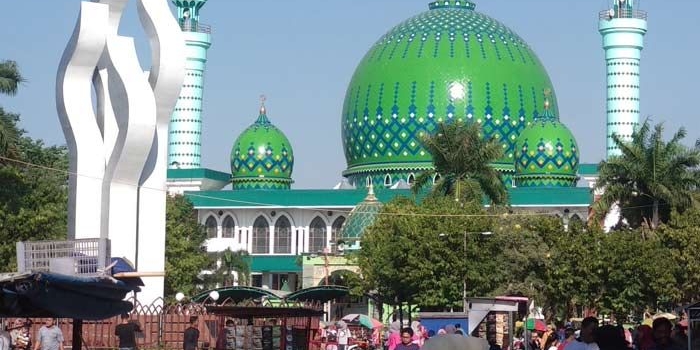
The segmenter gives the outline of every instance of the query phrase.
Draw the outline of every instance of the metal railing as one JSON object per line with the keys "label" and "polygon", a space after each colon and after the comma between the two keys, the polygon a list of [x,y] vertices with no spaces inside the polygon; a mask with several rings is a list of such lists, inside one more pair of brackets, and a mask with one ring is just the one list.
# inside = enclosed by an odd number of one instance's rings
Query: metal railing
{"label": "metal railing", "polygon": [[54,272],[68,275],[91,276],[102,274],[105,267],[110,264],[111,256],[110,239],[85,239],[56,241],[16,242],[18,272]]}
{"label": "metal railing", "polygon": [[647,20],[647,12],[640,10],[629,10],[625,9],[615,10],[611,9],[609,10],[601,11],[599,14],[599,20],[610,20],[618,18],[622,18],[637,19]]}
{"label": "metal railing", "polygon": [[181,21],[180,24],[182,31],[187,32],[194,32],[207,34],[211,34],[211,26],[206,24],[201,23],[194,21]]}

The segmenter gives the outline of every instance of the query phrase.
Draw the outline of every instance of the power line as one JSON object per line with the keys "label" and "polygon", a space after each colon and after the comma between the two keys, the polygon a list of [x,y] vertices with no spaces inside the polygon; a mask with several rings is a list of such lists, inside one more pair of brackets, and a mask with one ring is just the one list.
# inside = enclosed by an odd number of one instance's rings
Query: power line
{"label": "power line", "polygon": [[[547,217],[552,217],[551,213],[512,213],[490,214],[437,214],[415,213],[390,213],[376,212],[375,215],[394,216],[406,216],[437,217],[454,218],[461,217],[465,218],[472,217],[534,217],[538,216]],[[328,208],[305,207],[282,205],[273,203],[255,202],[209,196],[188,191],[187,196],[239,204],[244,204],[263,207],[285,208],[289,208],[301,210],[318,211],[328,210]],[[14,163],[49,171],[58,172],[67,175],[72,175],[101,181],[105,178],[81,174],[52,167],[24,161],[3,156],[0,156],[0,160]],[[143,186],[138,186],[137,184],[122,182],[115,182],[124,185],[167,193],[167,189],[158,188]],[[639,205],[641,206],[620,207],[620,210],[633,209],[638,209],[652,207],[652,205]],[[340,213],[351,214],[352,210],[333,210]],[[356,214],[365,213],[371,214],[374,212],[369,212],[355,211]]]}

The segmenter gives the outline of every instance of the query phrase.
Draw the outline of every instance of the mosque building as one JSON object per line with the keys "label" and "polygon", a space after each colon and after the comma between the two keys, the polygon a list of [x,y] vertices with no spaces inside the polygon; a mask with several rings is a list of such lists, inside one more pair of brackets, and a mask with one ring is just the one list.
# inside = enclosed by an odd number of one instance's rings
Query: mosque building
{"label": "mosque building", "polygon": [[[168,187],[170,193],[184,193],[193,204],[208,235],[207,249],[212,253],[228,248],[250,252],[253,286],[292,290],[319,285],[336,270],[354,270],[337,257],[345,249],[358,249],[364,229],[370,225],[383,204],[398,196],[410,196],[410,186],[420,173],[433,167],[430,154],[421,146],[420,136],[434,131],[439,123],[459,122],[480,124],[484,137],[498,139],[504,155],[492,165],[502,174],[513,209],[558,215],[564,220],[587,220],[594,197],[592,190],[597,174],[597,164],[580,164],[580,152],[573,132],[565,126],[566,116],[561,116],[554,86],[538,56],[520,36],[493,18],[476,11],[474,2],[463,0],[440,0],[428,3],[428,10],[404,21],[388,31],[369,50],[356,69],[348,87],[340,120],[342,133],[339,145],[343,148],[348,167],[341,175],[346,179],[332,189],[292,189],[295,157],[312,156],[293,153],[293,142],[273,123],[279,111],[267,110],[263,100],[257,117],[251,110],[251,125],[240,133],[232,146],[230,173],[201,168],[200,156],[202,112],[201,107],[207,49],[211,46],[208,27],[199,23],[200,11],[206,0],[175,1],[183,31],[188,32],[188,77],[171,121]],[[613,0],[614,6],[600,14],[608,72],[608,134],[628,135],[639,119],[639,62],[646,25],[646,14],[636,9],[632,0]]]}

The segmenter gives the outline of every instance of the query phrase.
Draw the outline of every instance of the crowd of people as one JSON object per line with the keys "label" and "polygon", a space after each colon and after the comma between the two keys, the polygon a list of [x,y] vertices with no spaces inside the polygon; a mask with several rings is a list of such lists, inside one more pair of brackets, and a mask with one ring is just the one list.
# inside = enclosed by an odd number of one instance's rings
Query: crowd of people
{"label": "crowd of people", "polygon": [[640,325],[635,328],[625,329],[621,326],[607,325],[600,326],[597,317],[586,317],[581,323],[580,329],[576,330],[571,323],[562,328],[557,330],[552,326],[548,326],[544,332],[534,331],[532,332],[526,349],[526,345],[522,338],[515,341],[513,345],[514,350],[649,350],[679,350],[688,349],[688,340],[685,327],[681,324],[674,325],[671,321],[663,317],[655,319],[651,325]]}

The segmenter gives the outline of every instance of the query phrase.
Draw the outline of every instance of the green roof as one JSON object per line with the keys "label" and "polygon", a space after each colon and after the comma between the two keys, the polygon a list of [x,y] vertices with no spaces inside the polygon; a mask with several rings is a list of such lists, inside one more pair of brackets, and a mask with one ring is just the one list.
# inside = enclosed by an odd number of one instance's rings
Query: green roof
{"label": "green roof", "polygon": [[294,255],[295,256],[251,256],[251,272],[291,272],[300,273],[302,270],[301,266],[297,263],[298,256]]}
{"label": "green roof", "polygon": [[590,189],[586,187],[560,188],[553,187],[549,188],[541,188],[534,187],[530,188],[515,188],[509,189],[509,194],[512,205],[516,207],[560,206],[587,206],[593,203],[593,195]]}
{"label": "green roof", "polygon": [[[186,195],[194,205],[195,208],[226,208],[303,207],[321,208],[328,207],[346,207],[351,208],[363,201],[367,194],[366,189],[346,190],[239,190],[196,192],[186,192]],[[381,190],[376,193],[379,200],[385,203],[398,196],[412,197],[411,190]]]}
{"label": "green roof", "polygon": [[[335,208],[342,207],[353,208],[365,199],[367,193],[365,189],[347,190],[330,190],[237,190],[188,192],[184,193],[197,209],[218,208],[278,208],[283,207],[306,208]],[[557,206],[587,206],[592,203],[593,197],[589,188],[583,187],[575,187],[571,188],[508,188],[513,207]],[[413,197],[411,190],[393,190],[384,189],[376,191],[376,195],[381,203],[386,203],[397,196]]]}
{"label": "green roof", "polygon": [[583,163],[579,165],[578,174],[581,175],[598,175],[599,173],[599,164],[595,163],[591,164],[590,163],[586,164]]}
{"label": "green roof", "polygon": [[167,180],[177,180],[200,179],[207,179],[225,182],[229,182],[231,177],[229,173],[222,172],[204,168],[196,168],[192,169],[168,169],[167,174]]}

